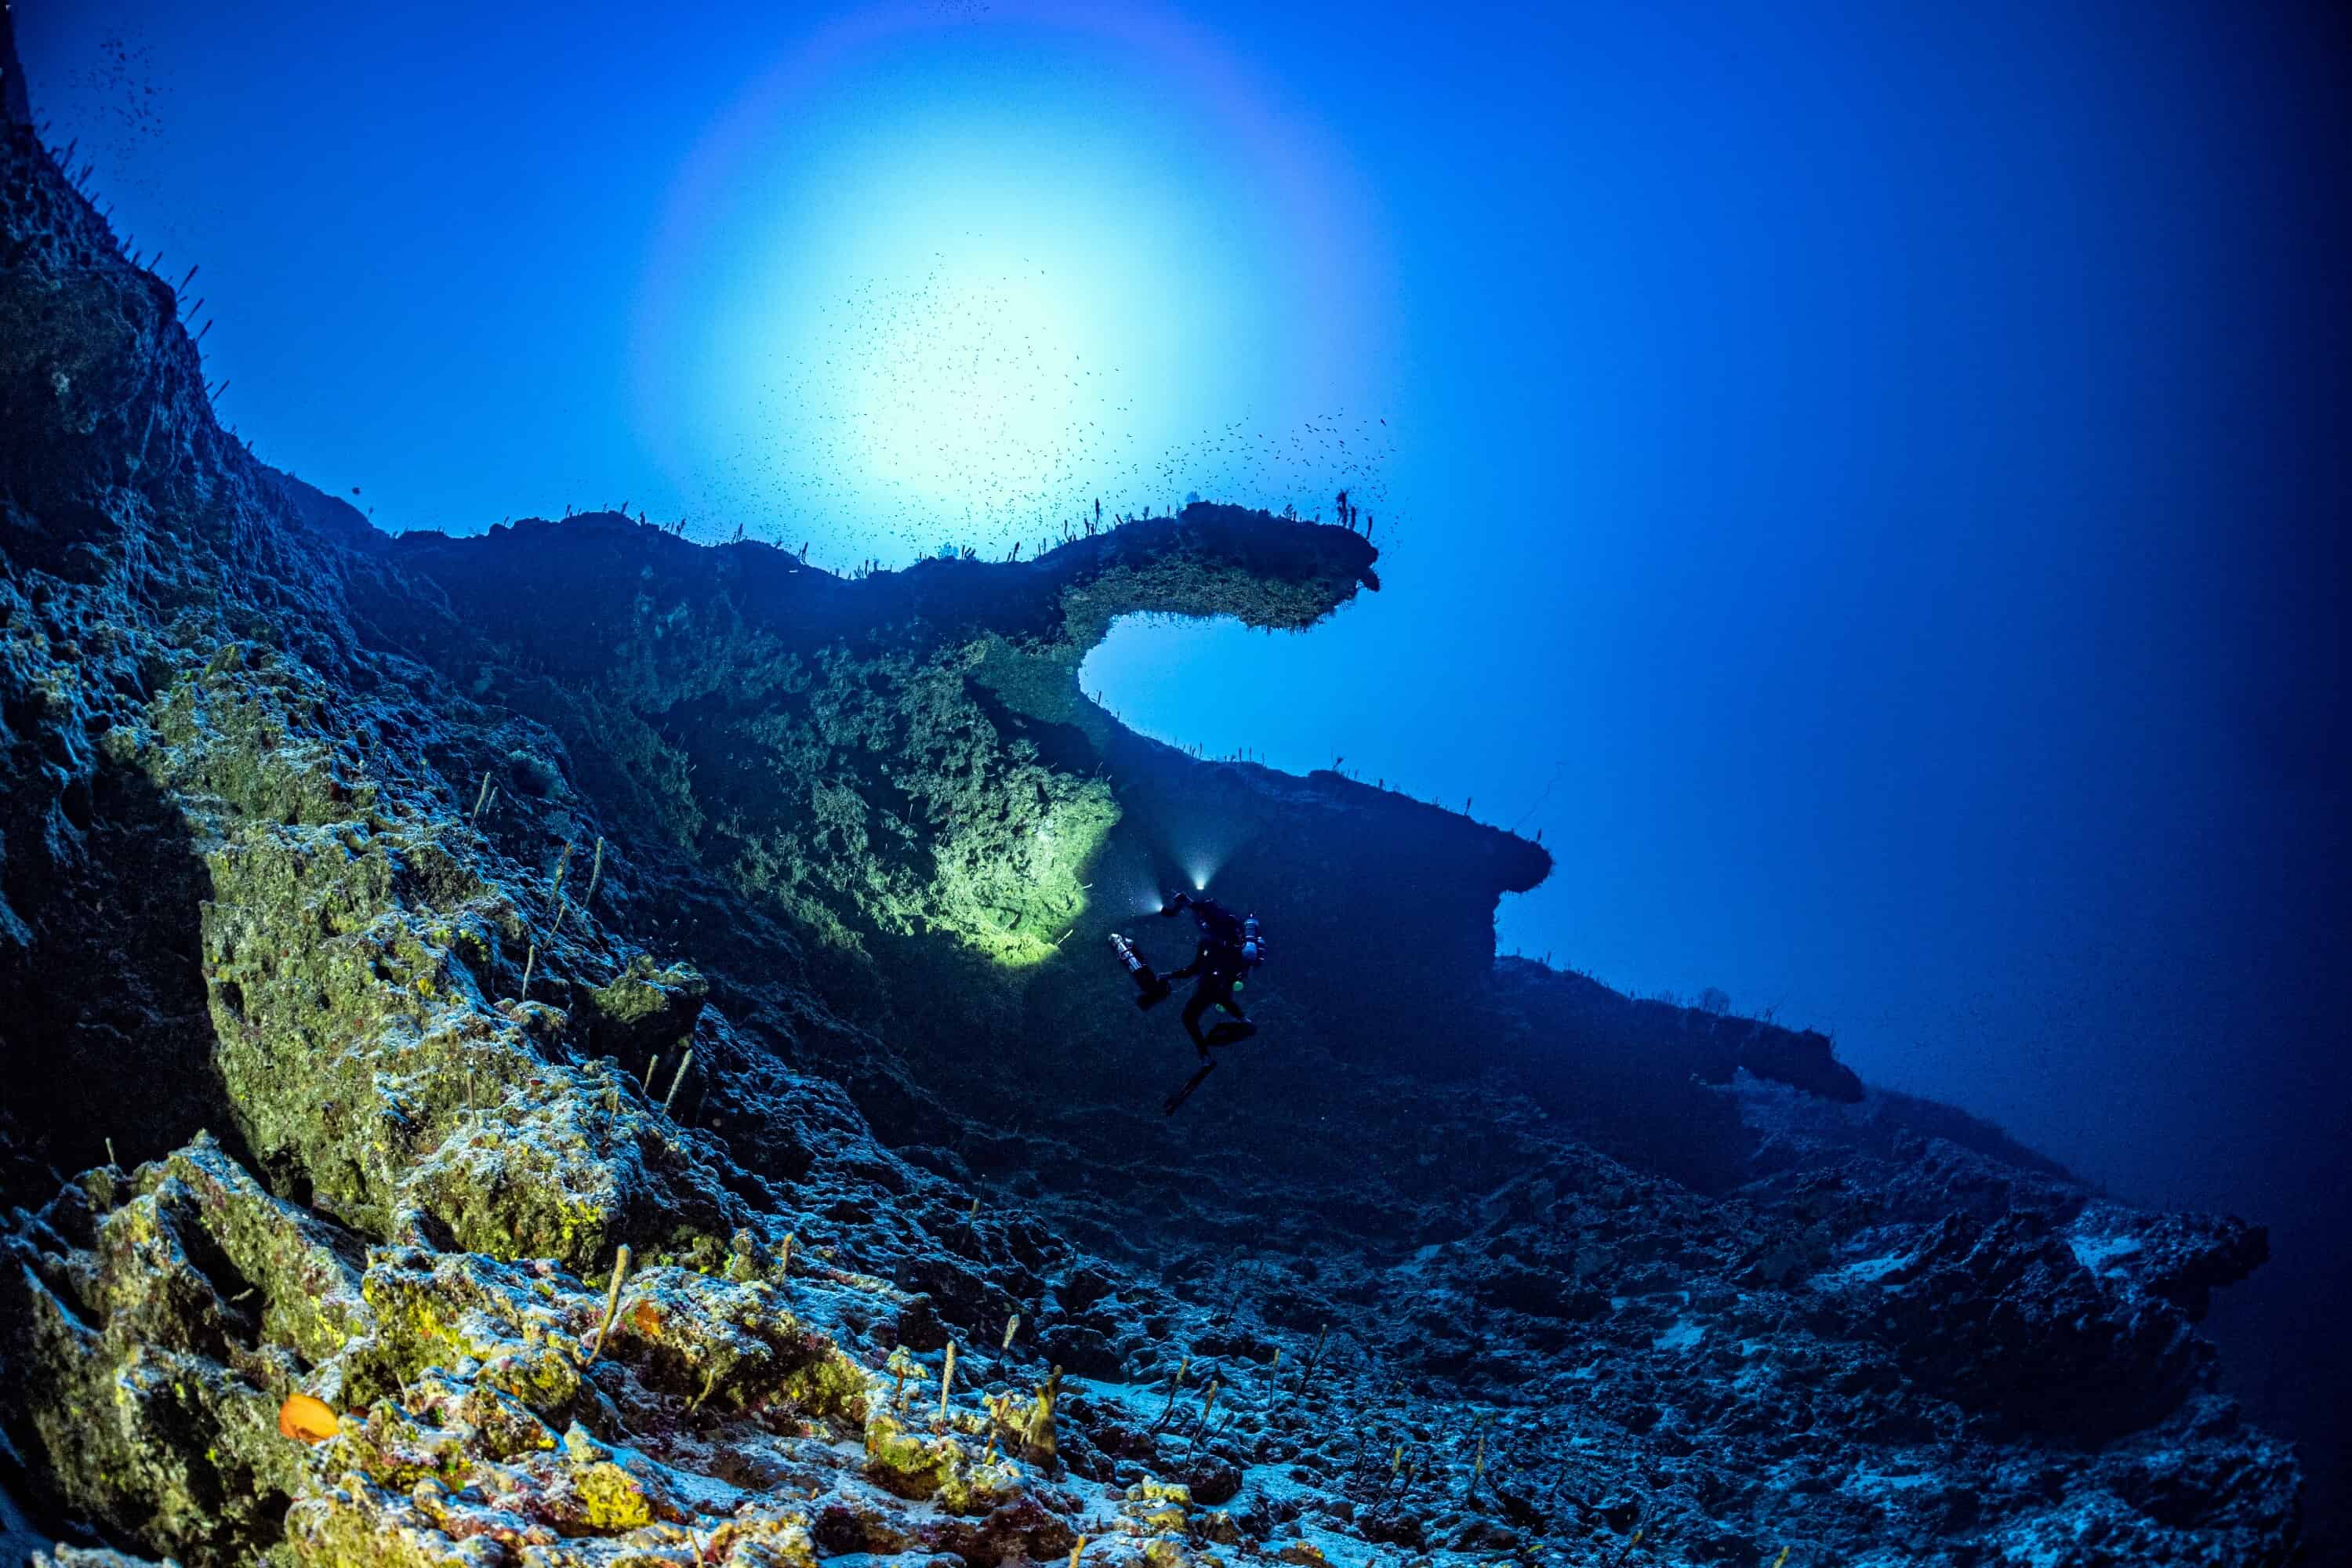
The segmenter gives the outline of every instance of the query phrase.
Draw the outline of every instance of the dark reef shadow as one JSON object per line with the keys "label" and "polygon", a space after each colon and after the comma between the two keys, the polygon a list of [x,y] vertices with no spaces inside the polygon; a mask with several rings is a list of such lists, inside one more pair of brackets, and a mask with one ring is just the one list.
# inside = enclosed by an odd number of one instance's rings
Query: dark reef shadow
{"label": "dark reef shadow", "polygon": [[[0,865],[0,896],[19,922],[16,941],[0,942],[0,1050],[15,1069],[0,1077],[0,1110],[21,1127],[40,1130],[38,1140],[8,1175],[35,1183],[35,1191],[5,1194],[11,1201],[45,1201],[52,1189],[48,1168],[68,1173],[103,1163],[111,1152],[126,1167],[179,1147],[199,1130],[209,1130],[244,1164],[252,1165],[215,1058],[216,1036],[202,970],[200,917],[214,888],[190,822],[148,775],[134,768],[101,762],[44,800],[24,771],[0,807],[0,834],[9,851]],[[18,710],[6,715],[14,735],[33,733],[32,715]]]}

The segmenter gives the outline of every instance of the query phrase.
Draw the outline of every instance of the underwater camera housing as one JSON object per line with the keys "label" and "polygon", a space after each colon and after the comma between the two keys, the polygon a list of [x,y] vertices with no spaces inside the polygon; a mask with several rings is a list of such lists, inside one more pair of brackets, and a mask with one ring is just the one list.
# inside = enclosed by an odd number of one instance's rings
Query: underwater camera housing
{"label": "underwater camera housing", "polygon": [[1171,986],[1142,959],[1128,938],[1114,931],[1109,939],[1115,952],[1136,983],[1138,989],[1137,1005],[1139,1009],[1148,1010],[1171,994]]}

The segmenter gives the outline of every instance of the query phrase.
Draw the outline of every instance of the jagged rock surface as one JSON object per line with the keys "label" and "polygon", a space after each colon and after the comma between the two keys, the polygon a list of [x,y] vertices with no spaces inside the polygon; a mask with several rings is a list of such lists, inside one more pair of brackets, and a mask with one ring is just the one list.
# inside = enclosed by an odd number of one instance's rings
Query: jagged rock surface
{"label": "jagged rock surface", "polygon": [[[1495,900],[1550,869],[1536,846],[1351,779],[1196,760],[1129,732],[1078,689],[1078,661],[1116,614],[1139,607],[1306,627],[1378,579],[1362,540],[1229,508],[1188,508],[1018,565],[943,562],[849,583],[760,544],[703,549],[611,515],[400,542],[255,459],[215,425],[169,288],[132,268],[26,132],[8,132],[0,190],[0,1033],[9,1046],[0,1420],[43,1504],[115,1547],[203,1564],[1014,1563],[1084,1552],[1096,1564],[1560,1560],[1734,1563],[2200,1564],[2290,1562],[2300,1481],[2292,1454],[2218,1395],[2196,1316],[2264,1255],[2258,1228],[2118,1205],[1955,1111],[1863,1090],[1820,1037],[1649,1002],[1493,954]],[[1181,1068],[1167,1016],[1131,1010],[1097,947],[1193,854],[1226,851],[1219,892],[1268,910],[1279,957],[1251,997],[1266,1032],[1173,1121],[1147,1086]],[[341,1433],[314,1449],[279,1435],[278,1404],[299,1390],[342,1412]],[[625,1244],[635,1262],[605,1328],[605,1285]]]}

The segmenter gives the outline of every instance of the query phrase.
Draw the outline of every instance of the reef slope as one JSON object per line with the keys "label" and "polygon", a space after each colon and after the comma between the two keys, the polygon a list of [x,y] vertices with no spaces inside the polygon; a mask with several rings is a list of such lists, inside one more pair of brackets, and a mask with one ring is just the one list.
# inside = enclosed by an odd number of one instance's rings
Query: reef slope
{"label": "reef slope", "polygon": [[[1079,689],[1079,660],[1118,613],[1233,614],[1274,634],[1307,627],[1377,581],[1370,547],[1346,531],[1210,506],[1076,541],[1032,563],[940,562],[852,582],[758,543],[704,548],[612,514],[398,541],[256,458],[216,424],[170,286],[136,268],[27,130],[8,128],[0,161],[0,1027],[9,1052],[0,1174],[14,1209],[0,1279],[0,1459],[74,1563],[112,1549],[194,1564],[1006,1563],[1070,1556],[1099,1564],[1651,1562],[2245,1565],[2293,1560],[2300,1479],[2293,1455],[2221,1397],[2196,1318],[2264,1255],[2258,1226],[2121,1205],[1950,1110],[1864,1090],[1820,1036],[1624,996],[1493,952],[1495,902],[1550,872],[1538,846],[1351,779],[1195,759],[1133,734]],[[1219,894],[1268,910],[1280,956],[1250,994],[1265,1029],[1173,1121],[1157,1100],[1187,1064],[1169,1017],[1131,1008],[1102,941],[1202,855],[1223,855]],[[280,1402],[301,1391],[340,1412],[340,1432],[314,1447],[279,1433]]]}

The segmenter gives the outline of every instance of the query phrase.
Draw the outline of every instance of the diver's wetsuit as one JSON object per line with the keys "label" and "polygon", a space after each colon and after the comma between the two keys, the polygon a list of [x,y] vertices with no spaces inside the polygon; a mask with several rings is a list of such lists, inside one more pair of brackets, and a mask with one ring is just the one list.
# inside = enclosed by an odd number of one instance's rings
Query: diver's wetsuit
{"label": "diver's wetsuit", "polygon": [[[1172,915],[1178,907],[1190,907],[1202,931],[1194,958],[1189,964],[1164,976],[1171,982],[1199,976],[1200,982],[1181,1012],[1182,1022],[1198,1050],[1205,1057],[1212,1044],[1226,1044],[1256,1032],[1234,995],[1234,990],[1250,966],[1243,952],[1244,931],[1242,921],[1211,899],[1185,898],[1165,911]],[[1237,1030],[1222,1024],[1216,1032],[1227,1037],[1213,1039],[1201,1028],[1201,1019],[1212,1006],[1221,1006],[1239,1023]]]}

